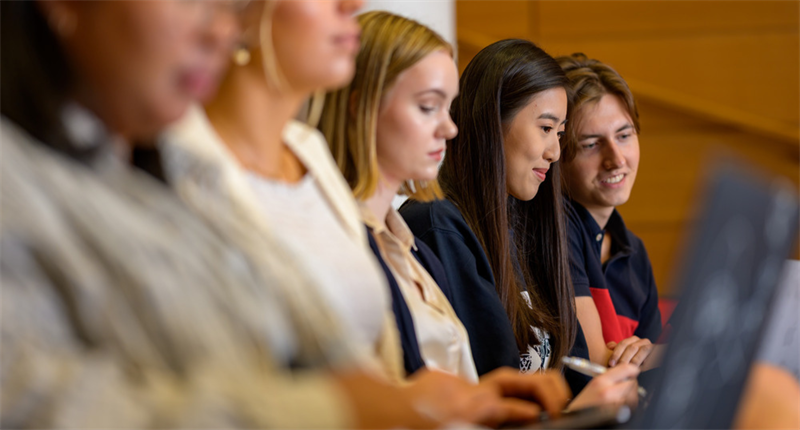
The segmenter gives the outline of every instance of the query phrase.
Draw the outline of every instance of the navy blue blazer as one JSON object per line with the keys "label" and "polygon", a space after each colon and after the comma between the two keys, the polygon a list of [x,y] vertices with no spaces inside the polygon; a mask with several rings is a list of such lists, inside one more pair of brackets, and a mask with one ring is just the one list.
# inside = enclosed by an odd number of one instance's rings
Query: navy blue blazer
{"label": "navy blue blazer", "polygon": [[[413,319],[399,286],[388,265],[383,259],[370,229],[368,228],[369,245],[381,266],[387,279],[392,297],[392,305],[398,328],[403,351],[405,370],[409,376],[426,365],[421,356]],[[411,249],[411,253],[422,265],[436,282],[448,300],[452,303],[452,293],[442,264],[430,248],[422,242],[415,239],[417,250]]]}

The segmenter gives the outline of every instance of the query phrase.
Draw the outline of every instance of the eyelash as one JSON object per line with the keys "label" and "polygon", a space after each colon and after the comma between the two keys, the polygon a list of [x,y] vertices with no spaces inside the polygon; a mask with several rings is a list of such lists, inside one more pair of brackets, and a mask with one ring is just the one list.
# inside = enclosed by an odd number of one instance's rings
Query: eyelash
{"label": "eyelash", "polygon": [[422,106],[421,104],[420,109],[421,111],[426,114],[433,113],[436,109],[435,107],[427,106]]}

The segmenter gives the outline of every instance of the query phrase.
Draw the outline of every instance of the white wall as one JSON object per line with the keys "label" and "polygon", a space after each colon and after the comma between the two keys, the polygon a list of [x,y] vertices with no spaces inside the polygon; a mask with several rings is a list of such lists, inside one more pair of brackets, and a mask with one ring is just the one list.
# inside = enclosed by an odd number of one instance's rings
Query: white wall
{"label": "white wall", "polygon": [[362,11],[375,10],[386,10],[415,20],[431,28],[440,34],[455,47],[456,38],[455,21],[455,4],[454,0],[367,0],[365,6]]}

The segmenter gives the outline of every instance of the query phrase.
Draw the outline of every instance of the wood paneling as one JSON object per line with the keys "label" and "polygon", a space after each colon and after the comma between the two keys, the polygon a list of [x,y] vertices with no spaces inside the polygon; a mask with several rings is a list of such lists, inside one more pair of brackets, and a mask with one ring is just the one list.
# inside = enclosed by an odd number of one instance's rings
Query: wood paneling
{"label": "wood paneling", "polygon": [[514,37],[531,39],[555,56],[579,51],[612,65],[627,79],[638,100],[642,125],[640,166],[631,200],[619,208],[630,228],[642,238],[647,247],[661,293],[668,296],[672,272],[695,213],[703,182],[718,160],[736,155],[743,163],[786,178],[800,187],[800,1],[485,1],[469,0],[456,2],[459,64],[462,69],[481,48],[499,39]]}
{"label": "wood paneling", "polygon": [[461,54],[460,63],[465,64],[478,49],[496,40],[511,37],[523,37],[535,41],[553,55],[581,52],[612,65],[630,82],[632,88],[643,96],[719,121],[727,122],[780,140],[800,149],[800,3],[792,1],[532,1],[459,1],[457,5],[457,25],[460,43],[468,52]]}

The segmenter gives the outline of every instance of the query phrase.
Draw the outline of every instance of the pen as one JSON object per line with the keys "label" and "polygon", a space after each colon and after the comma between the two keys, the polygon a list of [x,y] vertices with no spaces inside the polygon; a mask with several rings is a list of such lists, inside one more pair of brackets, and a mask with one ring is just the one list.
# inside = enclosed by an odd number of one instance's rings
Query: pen
{"label": "pen", "polygon": [[[608,370],[606,367],[600,365],[579,357],[563,357],[562,362],[571,369],[579,373],[592,377],[594,377],[604,373]],[[639,385],[637,390],[640,397],[644,398],[647,394],[646,390]]]}

